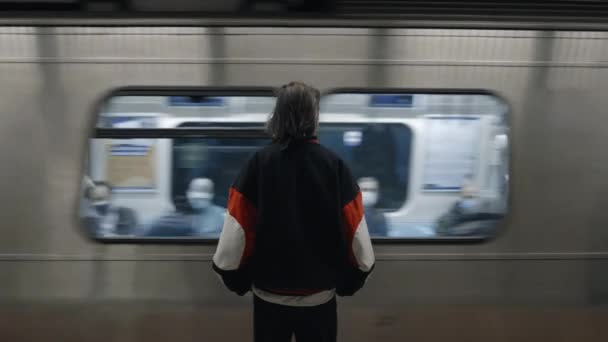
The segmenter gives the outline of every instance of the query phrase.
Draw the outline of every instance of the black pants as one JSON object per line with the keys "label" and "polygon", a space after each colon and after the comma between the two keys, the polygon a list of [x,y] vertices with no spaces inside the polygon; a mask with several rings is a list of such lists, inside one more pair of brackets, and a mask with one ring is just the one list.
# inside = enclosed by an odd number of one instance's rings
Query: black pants
{"label": "black pants", "polygon": [[309,307],[301,307],[287,306],[270,303],[263,300],[254,295],[254,342],[290,342],[292,335],[295,335],[297,342],[337,342],[337,304],[335,298],[325,304]]}

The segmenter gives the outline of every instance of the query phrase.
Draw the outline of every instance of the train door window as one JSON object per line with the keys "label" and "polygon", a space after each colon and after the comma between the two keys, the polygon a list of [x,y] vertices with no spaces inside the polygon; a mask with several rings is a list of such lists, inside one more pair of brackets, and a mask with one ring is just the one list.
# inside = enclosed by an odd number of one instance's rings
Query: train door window
{"label": "train door window", "polygon": [[[245,162],[256,146],[270,142],[259,123],[264,121],[273,108],[275,100],[271,89],[221,89],[153,89],[121,90],[103,102],[95,124],[95,136],[90,142],[83,184],[79,211],[85,232],[96,239],[107,241],[168,241],[200,239],[217,240],[221,231],[225,213],[226,197],[230,183],[239,167]],[[230,123],[243,121],[257,122],[255,127],[235,126]]]}
{"label": "train door window", "polygon": [[[417,91],[345,89],[324,96],[321,104],[322,120],[365,124],[365,130],[354,126],[342,133],[344,144],[340,145],[335,134],[330,135],[327,142],[349,163],[359,181],[363,195],[368,226],[373,237],[386,240],[421,239],[433,240],[456,239],[481,239],[492,235],[506,213],[508,192],[508,127],[506,123],[506,106],[502,100],[488,92],[478,91]],[[356,158],[347,146],[361,144]]]}

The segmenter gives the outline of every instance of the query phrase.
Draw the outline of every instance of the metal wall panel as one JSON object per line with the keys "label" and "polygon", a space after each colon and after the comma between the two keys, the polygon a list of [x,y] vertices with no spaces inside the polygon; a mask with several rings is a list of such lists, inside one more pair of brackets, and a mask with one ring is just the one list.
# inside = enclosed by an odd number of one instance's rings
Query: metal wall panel
{"label": "metal wall panel", "polygon": [[[227,325],[226,339],[239,340],[250,334],[249,298],[238,298],[224,291],[209,268],[214,246],[95,245],[77,232],[76,211],[82,163],[97,101],[112,88],[134,85],[193,86],[274,86],[295,78],[312,83],[325,90],[337,87],[476,88],[496,91],[509,103],[512,134],[511,210],[505,228],[494,240],[479,244],[377,245],[378,269],[359,297],[341,300],[342,308],[342,338],[353,341],[375,338],[399,342],[406,336],[435,342],[450,337],[460,341],[519,340],[582,336],[589,341],[604,341],[608,333],[603,325],[607,312],[594,306],[608,303],[606,206],[608,161],[601,148],[606,136],[607,36],[606,32],[572,32],[425,29],[93,27],[0,27],[0,155],[3,159],[0,183],[0,292],[1,340],[19,336],[24,340],[36,339],[36,329],[22,329],[28,323],[48,332],[56,331],[42,320],[50,316],[61,317],[84,311],[92,314],[70,319],[80,327],[72,335],[87,340],[154,341],[170,335],[175,342],[218,336]],[[180,328],[158,331],[161,320]],[[555,321],[569,322],[569,327],[556,327]],[[98,327],[104,321],[115,330]]]}

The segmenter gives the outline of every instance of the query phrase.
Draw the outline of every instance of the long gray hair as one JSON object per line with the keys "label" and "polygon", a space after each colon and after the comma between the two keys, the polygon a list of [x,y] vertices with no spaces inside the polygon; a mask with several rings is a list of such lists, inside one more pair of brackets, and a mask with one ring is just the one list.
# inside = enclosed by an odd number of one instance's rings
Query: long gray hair
{"label": "long gray hair", "polygon": [[303,139],[313,137],[316,133],[318,128],[320,92],[317,89],[302,82],[291,82],[282,86],[276,90],[277,101],[273,112],[270,116],[267,123],[266,129],[274,141],[283,144],[289,144],[290,141]]}

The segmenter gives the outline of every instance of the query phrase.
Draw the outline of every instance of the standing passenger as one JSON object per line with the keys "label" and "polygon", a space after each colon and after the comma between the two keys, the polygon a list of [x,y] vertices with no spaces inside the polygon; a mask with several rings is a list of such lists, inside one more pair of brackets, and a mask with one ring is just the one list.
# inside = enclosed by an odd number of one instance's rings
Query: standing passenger
{"label": "standing passenger", "polygon": [[315,135],[318,127],[319,91],[300,82],[292,82],[278,89],[276,106],[266,126],[273,139],[273,143],[259,151],[249,160],[230,189],[227,215],[212,265],[228,288],[241,296],[251,289],[254,295],[254,341],[259,342],[290,341],[293,334],[299,342],[337,341],[337,309],[335,295],[350,296],[360,289],[374,266],[374,257],[363,209],[361,193],[347,166],[337,155],[320,145]]}

